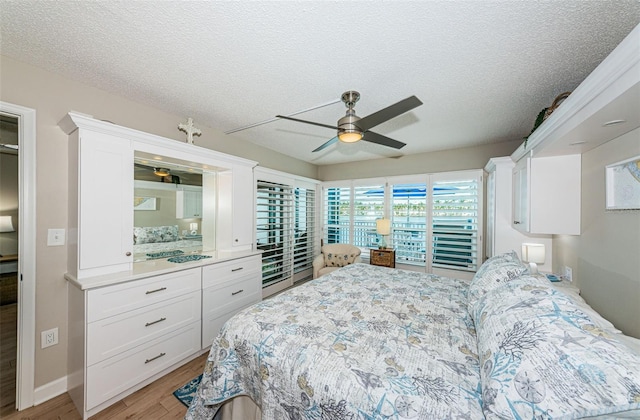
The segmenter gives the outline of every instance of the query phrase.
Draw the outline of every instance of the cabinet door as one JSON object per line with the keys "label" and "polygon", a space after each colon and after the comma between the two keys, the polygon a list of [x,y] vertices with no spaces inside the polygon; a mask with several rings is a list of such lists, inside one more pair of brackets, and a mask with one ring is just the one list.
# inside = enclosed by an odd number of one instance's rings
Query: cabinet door
{"label": "cabinet door", "polygon": [[176,191],[176,218],[198,218],[202,217],[202,190],[199,191],[186,189]]}
{"label": "cabinet door", "polygon": [[234,165],[233,170],[233,246],[251,246],[253,241],[254,225],[255,220],[254,215],[255,186],[253,176],[253,168],[246,166]]}
{"label": "cabinet door", "polygon": [[530,158],[525,158],[518,162],[513,171],[513,218],[512,225],[516,230],[527,232],[529,231],[529,178]]}
{"label": "cabinet door", "polygon": [[[132,263],[133,231],[133,152],[130,140],[92,131],[80,131],[79,186],[79,270],[89,270],[121,264]],[[98,270],[92,274],[98,274]]]}

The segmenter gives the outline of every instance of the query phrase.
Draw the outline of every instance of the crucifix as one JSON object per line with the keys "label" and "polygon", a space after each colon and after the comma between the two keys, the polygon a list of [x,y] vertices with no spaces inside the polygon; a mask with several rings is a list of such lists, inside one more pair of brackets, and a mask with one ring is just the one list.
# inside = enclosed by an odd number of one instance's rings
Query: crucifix
{"label": "crucifix", "polygon": [[202,134],[200,129],[196,128],[193,124],[193,118],[189,117],[186,124],[184,123],[179,123],[178,126],[179,130],[183,131],[188,134],[187,135],[187,143],[192,144],[194,144],[193,139],[193,135],[197,135],[199,136]]}

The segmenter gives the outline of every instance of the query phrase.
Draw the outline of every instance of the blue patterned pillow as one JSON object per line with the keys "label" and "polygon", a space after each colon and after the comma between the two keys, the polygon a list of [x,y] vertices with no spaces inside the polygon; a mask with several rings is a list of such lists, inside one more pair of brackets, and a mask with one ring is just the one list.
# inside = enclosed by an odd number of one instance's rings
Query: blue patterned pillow
{"label": "blue patterned pillow", "polygon": [[618,334],[612,334],[598,327],[592,318],[571,299],[541,279],[530,276],[522,276],[487,293],[479,302],[477,318],[475,322],[481,367],[481,385],[483,410],[486,419],[509,418],[547,419],[551,418],[574,419],[601,416],[616,418],[623,413],[625,418],[640,418],[640,355],[617,339]]}
{"label": "blue patterned pillow", "polygon": [[165,242],[172,242],[178,240],[178,225],[174,225],[172,226],[146,227],[134,227],[134,244],[156,243]]}
{"label": "blue patterned pillow", "polygon": [[528,266],[521,262],[514,250],[510,252],[493,256],[486,261],[475,274],[469,287],[468,300],[468,309],[472,317],[475,311],[474,308],[477,303],[486,293],[502,284],[515,279],[528,272]]}

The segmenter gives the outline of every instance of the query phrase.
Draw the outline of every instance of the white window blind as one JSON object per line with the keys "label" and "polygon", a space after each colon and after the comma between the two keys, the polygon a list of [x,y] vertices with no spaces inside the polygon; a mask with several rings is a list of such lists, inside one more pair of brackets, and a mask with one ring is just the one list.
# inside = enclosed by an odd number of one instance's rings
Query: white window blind
{"label": "white window blind", "polygon": [[432,193],[433,197],[432,210],[432,267],[445,268],[468,271],[476,271],[478,259],[478,227],[479,179],[471,178],[453,181],[436,181],[432,183]]}
{"label": "white window blind", "polygon": [[324,227],[323,238],[325,244],[338,243],[350,243],[351,199],[351,187],[330,187],[323,189],[324,193],[323,218]]}
{"label": "white window blind", "polygon": [[263,250],[262,259],[262,280],[263,288],[291,278],[292,256],[293,220],[294,198],[293,190],[291,186],[265,181],[257,180],[256,218],[256,237],[258,249]]}
{"label": "white window blind", "polygon": [[425,182],[419,183],[396,184],[391,186],[391,196],[392,242],[396,252],[396,261],[403,264],[424,265],[426,261],[427,235],[427,186]]}
{"label": "white window blind", "polygon": [[314,189],[302,188],[299,187],[295,189],[294,222],[294,276],[305,271],[312,269],[312,262],[316,253],[314,248],[316,227],[315,218],[315,208],[316,202]]}

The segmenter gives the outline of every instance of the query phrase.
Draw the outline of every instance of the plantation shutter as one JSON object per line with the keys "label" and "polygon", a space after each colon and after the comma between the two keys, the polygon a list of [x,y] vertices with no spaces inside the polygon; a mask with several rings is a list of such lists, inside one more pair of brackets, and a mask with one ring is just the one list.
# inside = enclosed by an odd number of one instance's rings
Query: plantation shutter
{"label": "plantation shutter", "polygon": [[466,179],[447,181],[433,181],[432,186],[432,233],[431,237],[433,249],[432,254],[432,267],[469,271],[476,271],[478,262],[479,190],[479,177],[470,177]]}
{"label": "plantation shutter", "polygon": [[262,286],[266,287],[287,279],[291,278],[292,256],[293,221],[294,195],[292,186],[267,181],[257,180],[256,225],[257,230],[256,237],[258,249],[263,250],[262,259]]}
{"label": "plantation shutter", "polygon": [[[312,270],[312,263],[316,253],[314,249],[315,239],[316,218],[315,210],[316,206],[315,189],[297,187],[295,190],[295,203],[294,210],[295,214],[294,221],[294,278],[306,270]],[[302,279],[305,276],[300,275]],[[299,280],[298,277],[293,280]]]}
{"label": "plantation shutter", "polygon": [[338,243],[349,243],[350,235],[350,222],[351,212],[350,205],[351,187],[329,187],[323,189],[324,193],[323,221],[324,225],[323,239],[325,244]]}

